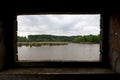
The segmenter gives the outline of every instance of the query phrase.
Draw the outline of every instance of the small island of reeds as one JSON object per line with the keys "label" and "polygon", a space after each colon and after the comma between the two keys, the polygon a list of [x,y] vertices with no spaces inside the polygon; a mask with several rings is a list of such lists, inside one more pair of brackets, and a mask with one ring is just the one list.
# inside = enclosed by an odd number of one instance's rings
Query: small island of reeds
{"label": "small island of reeds", "polygon": [[68,45],[68,43],[66,42],[17,42],[17,46],[21,47],[22,46],[31,46],[29,47],[35,46],[39,46],[39,47],[44,45],[55,46],[64,45]]}

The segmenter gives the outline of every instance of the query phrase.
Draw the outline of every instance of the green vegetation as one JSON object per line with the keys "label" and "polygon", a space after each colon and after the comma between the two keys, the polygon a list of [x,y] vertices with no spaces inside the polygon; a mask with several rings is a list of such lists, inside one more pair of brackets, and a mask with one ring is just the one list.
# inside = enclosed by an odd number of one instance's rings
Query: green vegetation
{"label": "green vegetation", "polygon": [[34,45],[38,46],[45,45],[66,45],[68,42],[73,43],[99,43],[100,37],[100,35],[88,35],[80,36],[82,35],[78,36],[62,36],[48,35],[28,35],[28,39],[27,37],[23,37],[19,36],[17,37],[18,45],[19,46],[24,45],[28,46],[26,45]]}
{"label": "green vegetation", "polygon": [[28,35],[28,40],[31,42],[71,42],[73,39],[73,37],[66,36],[62,36],[48,35]]}
{"label": "green vegetation", "polygon": [[28,42],[28,39],[25,37],[18,36],[17,39],[18,42]]}
{"label": "green vegetation", "polygon": [[99,43],[100,37],[99,35],[86,35],[84,36],[79,36],[74,38],[73,41],[73,42],[78,43]]}

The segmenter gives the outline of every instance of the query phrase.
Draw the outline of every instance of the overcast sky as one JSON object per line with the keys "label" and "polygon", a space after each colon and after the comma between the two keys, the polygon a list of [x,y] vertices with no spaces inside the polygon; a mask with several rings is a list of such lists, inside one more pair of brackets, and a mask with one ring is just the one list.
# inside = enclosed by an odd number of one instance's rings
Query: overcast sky
{"label": "overcast sky", "polygon": [[56,14],[52,15],[21,15],[17,16],[18,26],[18,36],[26,36],[32,34],[43,34],[60,35],[70,36],[79,35],[87,35],[91,34],[96,35],[100,33],[100,16],[99,14],[85,15],[67,15],[69,14],[63,15],[59,15]]}

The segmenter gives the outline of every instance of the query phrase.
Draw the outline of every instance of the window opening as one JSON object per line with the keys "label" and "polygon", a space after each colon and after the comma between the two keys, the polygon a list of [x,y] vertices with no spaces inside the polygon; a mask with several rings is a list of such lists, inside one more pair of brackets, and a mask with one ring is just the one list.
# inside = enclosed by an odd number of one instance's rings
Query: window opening
{"label": "window opening", "polygon": [[100,52],[99,48],[100,34],[100,14],[48,14],[42,15],[44,14],[40,15],[18,15],[17,18],[18,26],[17,24],[18,29],[17,34],[17,39],[18,61],[64,61],[62,62],[67,61],[100,61]]}

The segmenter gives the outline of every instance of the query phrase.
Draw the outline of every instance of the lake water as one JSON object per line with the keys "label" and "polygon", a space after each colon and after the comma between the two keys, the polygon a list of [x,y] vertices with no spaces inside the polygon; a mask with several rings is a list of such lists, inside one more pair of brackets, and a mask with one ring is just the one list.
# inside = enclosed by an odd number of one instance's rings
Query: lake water
{"label": "lake water", "polygon": [[98,61],[100,59],[100,55],[99,44],[77,44],[71,43],[67,45],[53,46],[46,45],[38,47],[28,47],[30,46],[26,47],[27,46],[18,47],[18,60],[36,61]]}

